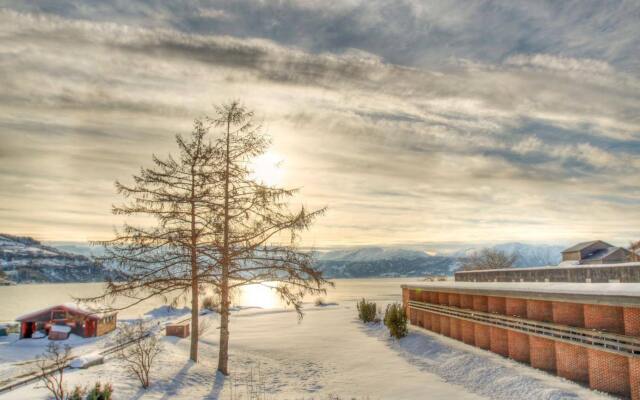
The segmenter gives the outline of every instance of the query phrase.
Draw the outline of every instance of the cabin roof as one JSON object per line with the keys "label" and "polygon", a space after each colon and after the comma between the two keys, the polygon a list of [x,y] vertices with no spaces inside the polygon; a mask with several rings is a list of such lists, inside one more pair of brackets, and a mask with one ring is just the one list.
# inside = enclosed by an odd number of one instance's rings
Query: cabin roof
{"label": "cabin roof", "polygon": [[597,243],[601,243],[607,246],[608,247],[614,247],[614,246],[600,240],[594,240],[592,241],[582,242],[572,246],[562,251],[562,253],[575,252],[580,251],[592,245]]}
{"label": "cabin roof", "polygon": [[110,312],[103,310],[96,310],[81,306],[77,304],[73,303],[64,303],[64,304],[53,306],[48,307],[26,314],[20,316],[16,318],[16,321],[23,321],[32,319],[43,314],[50,313],[54,310],[64,310],[70,313],[84,316],[90,319],[100,319],[106,315],[115,314],[115,312]]}
{"label": "cabin roof", "polygon": [[624,249],[620,247],[609,247],[609,248],[597,250],[583,258],[582,261],[586,261],[601,260],[621,250],[625,251],[627,249]]}

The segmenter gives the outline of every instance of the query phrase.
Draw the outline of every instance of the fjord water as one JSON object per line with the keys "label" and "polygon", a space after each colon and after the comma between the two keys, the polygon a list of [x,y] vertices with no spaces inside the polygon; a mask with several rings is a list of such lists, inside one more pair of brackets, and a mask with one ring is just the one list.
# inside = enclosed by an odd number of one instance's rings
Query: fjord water
{"label": "fjord water", "polygon": [[[74,301],[74,298],[82,298],[95,296],[101,293],[104,287],[104,283],[63,283],[59,284],[25,284],[10,286],[0,286],[0,321],[12,321],[18,316],[32,311],[50,306]],[[322,297],[326,302],[334,302],[338,303],[357,300],[363,297],[371,300],[382,301],[401,301],[400,285],[406,283],[415,283],[419,278],[371,278],[369,279],[336,279],[331,281],[336,285],[332,288],[328,286],[326,295],[307,296],[305,302],[313,303],[318,297]],[[234,305],[244,307],[277,308],[287,307],[272,289],[259,285],[252,285],[245,288],[235,296]],[[135,318],[172,301],[172,297],[165,299],[156,297],[126,309],[119,312],[120,317]],[[114,307],[120,307],[134,300],[121,298],[110,304]],[[178,299],[178,307],[188,307],[189,299]]]}

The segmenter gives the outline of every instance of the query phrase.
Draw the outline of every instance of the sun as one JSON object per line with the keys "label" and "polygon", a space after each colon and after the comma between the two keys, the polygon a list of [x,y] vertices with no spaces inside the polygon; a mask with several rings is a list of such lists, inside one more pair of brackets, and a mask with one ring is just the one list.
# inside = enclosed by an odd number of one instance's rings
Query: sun
{"label": "sun", "polygon": [[284,176],[284,170],[281,166],[284,159],[275,152],[268,151],[262,155],[257,157],[251,162],[250,167],[252,171],[252,178],[268,186],[274,186],[282,183]]}

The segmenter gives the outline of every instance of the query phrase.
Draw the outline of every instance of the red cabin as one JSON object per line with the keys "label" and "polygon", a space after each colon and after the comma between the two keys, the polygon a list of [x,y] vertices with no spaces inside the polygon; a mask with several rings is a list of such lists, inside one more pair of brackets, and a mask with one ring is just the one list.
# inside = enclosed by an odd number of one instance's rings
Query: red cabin
{"label": "red cabin", "polygon": [[[101,336],[114,330],[116,326],[117,316],[116,312],[104,313],[106,312],[98,312],[79,307],[72,303],[50,307],[15,318],[21,323],[20,338],[31,338],[34,333],[39,331],[49,335],[53,325],[62,325],[71,328],[70,332],[83,337],[88,337]],[[55,339],[61,339],[57,335]]]}

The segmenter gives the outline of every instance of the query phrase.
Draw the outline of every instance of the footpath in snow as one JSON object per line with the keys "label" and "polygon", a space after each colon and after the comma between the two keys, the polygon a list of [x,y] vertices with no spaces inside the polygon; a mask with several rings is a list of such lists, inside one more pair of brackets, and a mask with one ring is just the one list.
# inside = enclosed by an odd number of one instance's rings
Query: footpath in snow
{"label": "footpath in snow", "polygon": [[[216,373],[218,340],[217,315],[211,314],[204,317],[209,320],[209,328],[203,335],[200,346],[200,363],[188,362],[189,340],[172,337],[163,337],[164,350],[158,360],[151,388],[142,390],[135,378],[127,374],[117,360],[111,358],[104,364],[85,370],[68,370],[65,378],[69,387],[76,384],[89,385],[97,381],[113,383],[115,399],[252,399],[251,393],[259,393],[263,399],[461,399],[536,399],[611,399],[573,383],[436,334],[413,328],[407,337],[398,341],[389,338],[386,328],[381,325],[364,325],[356,319],[355,302],[342,302],[338,305],[321,307],[307,305],[305,318],[300,323],[295,312],[287,310],[244,310],[233,313],[231,329],[231,377],[225,377]],[[45,347],[47,338],[29,344],[7,340],[0,342],[0,360],[9,364],[18,363],[18,354],[25,354],[25,359],[33,357],[36,347]],[[47,394],[41,384],[32,384],[1,395],[0,400],[47,399]],[[105,344],[94,340],[94,344],[84,344],[81,350],[86,352]],[[21,352],[19,348],[29,348],[27,352]]]}

